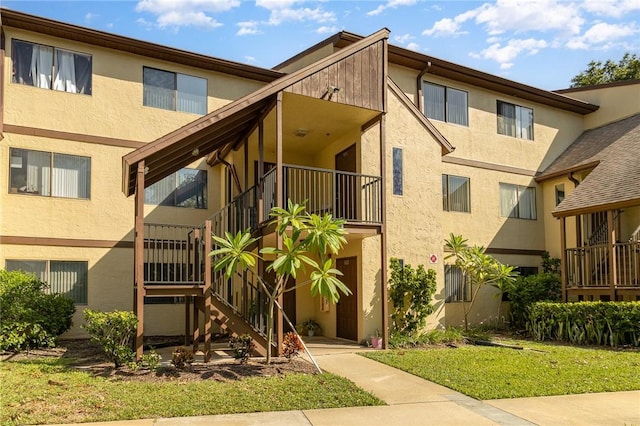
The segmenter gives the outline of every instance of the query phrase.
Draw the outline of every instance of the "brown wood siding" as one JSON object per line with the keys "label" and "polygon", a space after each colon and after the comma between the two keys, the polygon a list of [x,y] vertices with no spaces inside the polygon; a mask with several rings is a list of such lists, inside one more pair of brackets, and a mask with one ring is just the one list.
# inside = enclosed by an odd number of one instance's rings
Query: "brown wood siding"
{"label": "brown wood siding", "polygon": [[[325,68],[294,83],[287,87],[284,91],[310,97],[326,99],[335,102],[374,110],[383,111],[383,96],[382,92],[385,80],[383,58],[382,54],[385,41],[381,40],[339,61],[329,65]],[[339,92],[332,94],[328,93],[329,86],[340,88]]]}

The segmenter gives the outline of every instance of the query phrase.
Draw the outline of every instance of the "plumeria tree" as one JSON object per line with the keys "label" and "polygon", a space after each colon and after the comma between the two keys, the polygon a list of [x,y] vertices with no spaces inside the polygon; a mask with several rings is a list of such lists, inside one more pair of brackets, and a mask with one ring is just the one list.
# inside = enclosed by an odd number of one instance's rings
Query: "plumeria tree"
{"label": "plumeria tree", "polygon": [[[347,242],[345,237],[344,220],[334,218],[329,214],[320,215],[308,213],[304,204],[296,204],[289,199],[287,209],[275,207],[270,211],[271,223],[276,226],[275,231],[282,239],[282,248],[272,247],[263,247],[258,253],[253,249],[258,238],[252,237],[249,229],[233,234],[227,232],[224,237],[212,236],[218,248],[209,253],[213,259],[215,272],[223,270],[228,278],[242,270],[252,270],[268,298],[267,323],[267,348],[271,347],[273,338],[274,309],[277,300],[284,292],[305,285],[309,285],[312,296],[320,295],[335,303],[340,299],[340,293],[347,295],[351,294],[350,289],[338,278],[343,274],[336,269],[330,255],[335,255]],[[275,282],[267,282],[256,269],[257,260],[266,254],[273,262],[267,267],[267,271],[274,271]],[[287,287],[290,280],[296,280],[300,272],[310,268],[309,280]],[[271,363],[271,351],[268,348],[266,363]]]}
{"label": "plumeria tree", "polygon": [[481,288],[488,284],[500,289],[505,289],[513,284],[517,276],[517,272],[515,272],[515,267],[503,264],[490,255],[485,253],[486,249],[481,246],[467,246],[467,240],[460,235],[455,235],[451,233],[449,239],[445,241],[445,247],[451,253],[444,258],[447,259],[454,258],[454,265],[461,270],[464,285],[471,284],[471,300],[467,306],[464,295],[462,298],[465,331],[468,331],[468,316],[477,298],[477,294]]}

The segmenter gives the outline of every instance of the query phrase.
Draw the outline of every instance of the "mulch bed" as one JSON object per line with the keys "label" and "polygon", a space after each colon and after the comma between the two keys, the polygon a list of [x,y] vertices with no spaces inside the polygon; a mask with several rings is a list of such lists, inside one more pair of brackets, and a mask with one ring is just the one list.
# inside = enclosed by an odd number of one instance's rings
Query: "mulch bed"
{"label": "mulch bed", "polygon": [[[126,366],[116,369],[113,363],[107,360],[99,347],[88,340],[66,340],[59,342],[58,347],[33,350],[16,354],[0,354],[0,361],[33,360],[50,358],[63,359],[68,359],[70,368],[88,372],[92,375],[107,378],[111,380],[121,380],[147,382],[186,382],[207,380],[226,381],[233,381],[249,377],[271,377],[289,374],[315,374],[316,370],[311,363],[298,357],[291,360],[279,357],[272,358],[271,364],[265,364],[263,358],[250,359],[247,363],[241,363],[235,360],[219,360],[207,363],[195,362],[181,369],[177,369],[172,365],[161,365],[154,372],[144,368],[133,370]],[[149,344],[157,348],[176,342],[165,338],[160,338],[155,341],[151,340]]]}

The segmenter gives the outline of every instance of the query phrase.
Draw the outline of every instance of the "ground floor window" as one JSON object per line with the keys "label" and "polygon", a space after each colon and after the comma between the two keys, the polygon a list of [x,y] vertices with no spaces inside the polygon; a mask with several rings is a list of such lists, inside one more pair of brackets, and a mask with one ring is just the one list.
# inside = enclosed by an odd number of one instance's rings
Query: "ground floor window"
{"label": "ground floor window", "polygon": [[144,296],[144,304],[147,305],[173,304],[184,304],[186,298],[182,296],[152,296],[154,297]]}
{"label": "ground floor window", "polygon": [[88,298],[88,262],[84,261],[66,261],[44,260],[6,260],[6,269],[9,271],[21,270],[25,272],[33,274],[48,285],[47,293],[56,294],[58,293],[63,294],[70,298],[77,304],[87,304]]}
{"label": "ground floor window", "polygon": [[445,303],[456,302],[471,301],[471,287],[464,279],[461,269],[453,265],[445,265]]}

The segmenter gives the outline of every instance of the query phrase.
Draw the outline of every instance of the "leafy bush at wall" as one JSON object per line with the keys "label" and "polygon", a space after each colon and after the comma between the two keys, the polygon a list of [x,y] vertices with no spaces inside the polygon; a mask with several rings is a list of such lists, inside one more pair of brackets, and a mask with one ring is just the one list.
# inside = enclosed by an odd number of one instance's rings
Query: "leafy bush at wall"
{"label": "leafy bush at wall", "polygon": [[531,306],[536,302],[544,301],[555,302],[561,301],[561,279],[559,275],[555,273],[542,273],[525,277],[518,277],[508,291],[510,301],[510,308],[511,324],[512,328],[521,330],[525,328],[529,319],[529,313]]}
{"label": "leafy bush at wall", "polygon": [[100,345],[109,359],[114,362],[116,369],[133,360],[135,354],[132,348],[132,341],[137,329],[138,319],[132,312],[124,311],[103,312],[87,309],[84,311],[85,323],[84,327],[92,338],[90,339]]}
{"label": "leafy bush at wall", "polygon": [[0,350],[17,351],[55,345],[55,339],[66,331],[70,329],[75,308],[73,300],[63,295],[57,294],[45,294],[46,284],[38,279],[35,275],[17,271],[0,270]]}
{"label": "leafy bush at wall", "polygon": [[640,302],[594,302],[560,303],[538,302],[531,307],[530,318],[527,329],[536,340],[551,340],[566,341],[576,344],[582,344],[609,345],[613,347],[624,345],[640,346]]}
{"label": "leafy bush at wall", "polygon": [[389,295],[393,303],[394,309],[392,315],[392,332],[397,332],[403,334],[411,334],[423,327],[427,316],[433,312],[434,308],[431,302],[436,290],[436,273],[433,269],[425,270],[422,264],[415,269],[408,265],[401,266],[399,259],[392,258],[390,263],[391,269],[391,276],[389,280]]}

